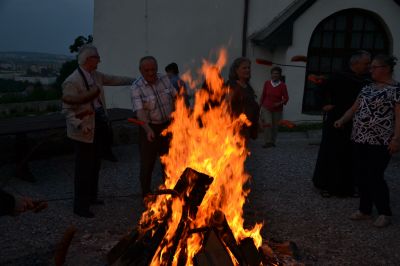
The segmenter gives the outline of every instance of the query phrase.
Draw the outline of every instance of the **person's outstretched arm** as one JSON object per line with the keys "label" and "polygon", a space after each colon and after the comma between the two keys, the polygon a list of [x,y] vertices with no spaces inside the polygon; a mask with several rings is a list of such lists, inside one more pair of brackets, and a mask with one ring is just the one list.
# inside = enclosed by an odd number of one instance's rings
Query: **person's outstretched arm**
{"label": "person's outstretched arm", "polygon": [[334,126],[335,128],[339,128],[343,127],[343,125],[352,119],[356,111],[358,110],[359,106],[359,99],[357,98],[353,105],[349,108],[339,120],[335,121]]}
{"label": "person's outstretched arm", "polygon": [[78,94],[77,95],[76,90],[75,86],[77,86],[71,82],[67,82],[63,84],[63,92],[62,101],[66,103],[71,105],[84,104],[92,101],[99,96],[100,92],[100,90],[97,86],[96,89],[91,90]]}

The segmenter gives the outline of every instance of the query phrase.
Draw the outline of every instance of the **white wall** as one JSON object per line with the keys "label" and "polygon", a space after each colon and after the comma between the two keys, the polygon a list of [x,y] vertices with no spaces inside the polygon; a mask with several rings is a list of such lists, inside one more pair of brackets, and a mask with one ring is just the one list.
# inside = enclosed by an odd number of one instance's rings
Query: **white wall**
{"label": "white wall", "polygon": [[[179,0],[146,0],[142,1],[120,0],[95,0],[94,25],[94,40],[101,54],[102,62],[98,69],[108,73],[135,76],[139,75],[138,62],[141,57],[149,54],[155,56],[159,62],[159,71],[164,72],[164,66],[174,60],[180,66],[181,74],[187,70],[195,71],[201,64],[202,58],[207,58],[222,46],[228,47],[229,61],[223,75],[227,77],[227,70],[232,60],[241,55],[241,41],[244,0],[211,0],[207,1]],[[294,27],[293,44],[289,47],[283,47],[270,51],[261,47],[254,46],[248,39],[247,55],[252,61],[252,84],[259,95],[264,81],[269,78],[270,67],[255,64],[255,58],[263,58],[282,64],[294,64],[289,60],[295,55],[306,55],[311,34],[320,21],[332,14],[343,9],[352,8],[362,8],[376,13],[384,20],[393,39],[393,53],[400,58],[400,31],[399,22],[400,7],[392,0],[318,0],[296,20]],[[290,100],[284,112],[284,118],[292,120],[315,120],[321,117],[301,114],[305,74],[306,69],[283,67],[289,91]],[[270,21],[286,8],[294,0],[252,0],[249,7],[248,36],[268,25]],[[129,87],[124,88],[107,88],[106,94],[109,107],[116,106],[130,108]],[[400,66],[396,66],[395,76],[400,80]],[[305,66],[304,62],[293,63],[299,65]]]}
{"label": "white wall", "polygon": [[[277,49],[273,51],[269,51],[263,48],[251,46],[248,50],[249,57],[258,58],[265,58],[278,63],[285,64],[305,65],[305,63],[294,63],[289,60],[295,55],[306,55],[310,39],[313,31],[322,20],[336,12],[344,9],[353,8],[358,8],[367,10],[375,13],[382,18],[387,27],[389,35],[393,38],[393,54],[400,59],[400,29],[399,24],[400,6],[393,1],[385,0],[371,0],[367,1],[361,0],[351,0],[353,1],[339,0],[334,1],[328,0],[318,0],[298,18],[294,24],[293,37],[293,42],[291,46],[286,48]],[[305,77],[305,69],[286,67],[282,67],[287,82],[290,100],[284,111],[284,118],[297,121],[302,120],[318,120],[322,117],[301,114]],[[260,94],[262,85],[265,79],[269,77],[269,73],[270,67],[254,65],[252,82]],[[395,68],[395,77],[400,81],[400,65]],[[262,10],[267,8],[268,4],[264,1],[265,8],[258,6],[258,9]]]}
{"label": "white wall", "polygon": [[[179,65],[181,74],[190,69],[194,74],[201,65],[203,58],[215,58],[216,52],[223,46],[227,48],[230,59],[241,55],[241,42],[243,1],[216,0],[212,1],[150,0],[140,1],[118,0],[111,1],[107,0],[95,0],[94,25],[94,40],[101,54],[102,62],[99,66],[99,70],[110,73],[128,75],[136,77],[140,75],[138,69],[138,60],[145,55],[154,55],[158,60],[160,72],[164,73],[164,67],[173,61]],[[119,106],[130,108],[129,88],[106,88],[106,95],[109,107]],[[222,74],[227,75],[227,70]]]}

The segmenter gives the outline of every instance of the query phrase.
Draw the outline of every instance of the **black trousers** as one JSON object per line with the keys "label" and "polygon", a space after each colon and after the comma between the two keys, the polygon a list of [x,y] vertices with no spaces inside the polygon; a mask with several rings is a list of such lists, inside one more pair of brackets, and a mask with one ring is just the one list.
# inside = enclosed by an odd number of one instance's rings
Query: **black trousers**
{"label": "black trousers", "polygon": [[151,192],[151,182],[153,169],[157,158],[163,155],[168,153],[169,144],[170,136],[161,136],[161,132],[168,127],[169,123],[170,122],[162,124],[149,124],[153,131],[155,135],[155,139],[151,142],[147,140],[147,135],[145,131],[141,126],[139,129],[139,143],[140,165],[140,177],[139,175],[141,185],[142,195],[143,196],[150,192]]}
{"label": "black trousers", "polygon": [[74,190],[74,209],[83,210],[88,210],[91,202],[97,199],[98,191],[98,183],[101,164],[102,151],[107,132],[105,131],[107,130],[102,123],[96,120],[94,139],[93,143],[86,143],[78,141],[74,141],[75,149],[75,167]]}
{"label": "black trousers", "polygon": [[354,144],[354,153],[355,173],[356,179],[359,189],[360,201],[359,210],[365,214],[371,214],[373,205],[375,205],[379,215],[386,215],[391,216],[392,214],[390,207],[390,203],[389,190],[386,182],[384,179],[384,173],[390,160],[391,156],[388,151],[386,146],[380,145],[358,144]]}

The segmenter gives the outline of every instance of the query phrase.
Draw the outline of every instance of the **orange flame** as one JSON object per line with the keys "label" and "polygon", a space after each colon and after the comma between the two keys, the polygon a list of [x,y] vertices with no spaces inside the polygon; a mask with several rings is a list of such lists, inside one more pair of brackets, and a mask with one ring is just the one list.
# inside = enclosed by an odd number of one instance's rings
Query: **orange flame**
{"label": "orange flame", "polygon": [[[203,60],[202,72],[207,82],[208,89],[198,90],[195,95],[195,104],[192,111],[185,106],[184,99],[178,97],[171,125],[163,134],[172,133],[172,138],[168,154],[161,158],[162,162],[165,166],[167,177],[162,188],[167,189],[173,189],[184,170],[189,167],[197,171],[208,175],[214,178],[198,210],[195,220],[191,222],[192,229],[207,226],[214,212],[218,210],[223,212],[237,242],[247,237],[252,237],[256,246],[260,247],[262,243],[260,232],[262,224],[258,224],[251,230],[244,229],[243,208],[245,199],[249,192],[243,189],[243,185],[249,180],[250,176],[245,172],[244,163],[249,153],[245,145],[245,138],[239,133],[243,124],[251,124],[244,114],[236,118],[230,114],[228,103],[223,99],[230,89],[224,85],[220,72],[227,60],[227,51],[221,49],[218,60],[215,65]],[[157,197],[157,199],[142,216],[140,224],[150,224],[152,220],[158,220],[165,216],[166,210],[165,199],[172,196]],[[187,263],[192,264],[192,259],[201,248],[201,234],[193,234],[187,238],[186,243],[179,243],[177,253],[185,247],[189,259]],[[182,203],[178,200],[174,201],[172,208],[173,217],[171,218],[166,238],[170,239],[180,220],[182,213]],[[162,254],[166,251],[159,248],[153,258],[151,265],[163,265]],[[195,82],[185,73],[185,81],[190,80],[190,85]],[[217,106],[210,103],[217,101]],[[176,254],[174,264],[176,264]]]}

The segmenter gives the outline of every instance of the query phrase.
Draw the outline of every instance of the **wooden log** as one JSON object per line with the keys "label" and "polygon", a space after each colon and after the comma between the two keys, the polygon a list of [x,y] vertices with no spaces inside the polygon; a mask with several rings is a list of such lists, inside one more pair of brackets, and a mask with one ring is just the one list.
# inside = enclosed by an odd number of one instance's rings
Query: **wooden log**
{"label": "wooden log", "polygon": [[55,254],[55,264],[56,266],[60,266],[64,265],[66,258],[67,252],[73,238],[73,237],[77,230],[75,226],[73,225],[72,225],[68,227],[64,233],[62,240],[58,243],[57,248]]}
{"label": "wooden log", "polygon": [[107,264],[110,265],[114,264],[123,254],[129,247],[129,245],[135,242],[139,236],[137,229],[136,227],[135,229],[126,235],[122,238],[120,240],[107,254],[106,256]]}
{"label": "wooden log", "polygon": [[290,241],[286,241],[281,243],[279,242],[271,242],[269,243],[274,253],[278,254],[278,256],[289,256],[294,258],[298,257],[298,250],[297,246],[294,242]]}
{"label": "wooden log", "polygon": [[262,245],[260,248],[262,255],[262,259],[263,265],[288,265],[299,266],[304,264],[297,262],[299,258],[298,253],[298,249],[295,243],[291,241],[282,242],[270,241],[263,241]]}
{"label": "wooden log", "polygon": [[214,229],[210,229],[207,233],[205,238],[203,242],[203,246],[201,251],[194,256],[193,261],[194,265],[199,266],[232,266],[234,265],[225,245],[218,236],[218,234]]}
{"label": "wooden log", "polygon": [[259,266],[262,260],[262,256],[261,256],[260,252],[255,245],[253,239],[249,237],[246,238],[240,241],[239,247],[244,258],[245,262],[247,266]]}
{"label": "wooden log", "polygon": [[233,254],[240,265],[246,265],[246,262],[244,257],[230,228],[225,216],[223,212],[219,210],[217,210],[213,215],[213,216],[210,222],[212,227],[214,228],[216,233],[221,240]]}
{"label": "wooden log", "polygon": [[189,207],[189,215],[191,219],[195,219],[197,213],[197,209],[200,205],[204,197],[206,192],[213,181],[213,178],[209,176],[202,173],[196,171],[190,168],[186,168],[174,188],[174,189],[181,197],[184,201]]}
{"label": "wooden log", "polygon": [[[162,222],[158,222],[154,221],[155,224],[148,224],[140,226],[143,232],[140,236],[123,239],[110,251],[108,255],[110,265],[148,265],[152,260],[158,248],[163,249],[165,246],[170,245],[164,254],[162,260],[169,264],[171,264],[180,243],[185,243],[189,233],[190,227],[189,222],[196,217],[198,207],[201,203],[205,194],[213,180],[213,178],[189,168],[186,168],[174,188],[174,190],[156,191],[152,196],[157,196],[163,194],[172,194],[173,198],[167,202],[168,210]],[[172,239],[172,245],[165,240],[165,235],[168,229],[168,224],[172,214],[171,205],[174,197],[179,197],[183,200],[183,214],[176,231]],[[187,255],[181,247],[178,259],[181,265],[186,265]]]}
{"label": "wooden log", "polygon": [[[197,213],[198,207],[202,202],[206,192],[213,180],[213,178],[198,172],[190,168],[186,168],[174,188],[175,191],[183,198],[182,215],[175,233],[171,241],[172,245],[165,254],[168,259],[168,265],[172,265],[174,257],[180,243],[185,244],[189,235],[190,225],[190,221],[195,219]],[[181,247],[178,259],[180,265],[186,265],[187,255],[184,247]]]}

